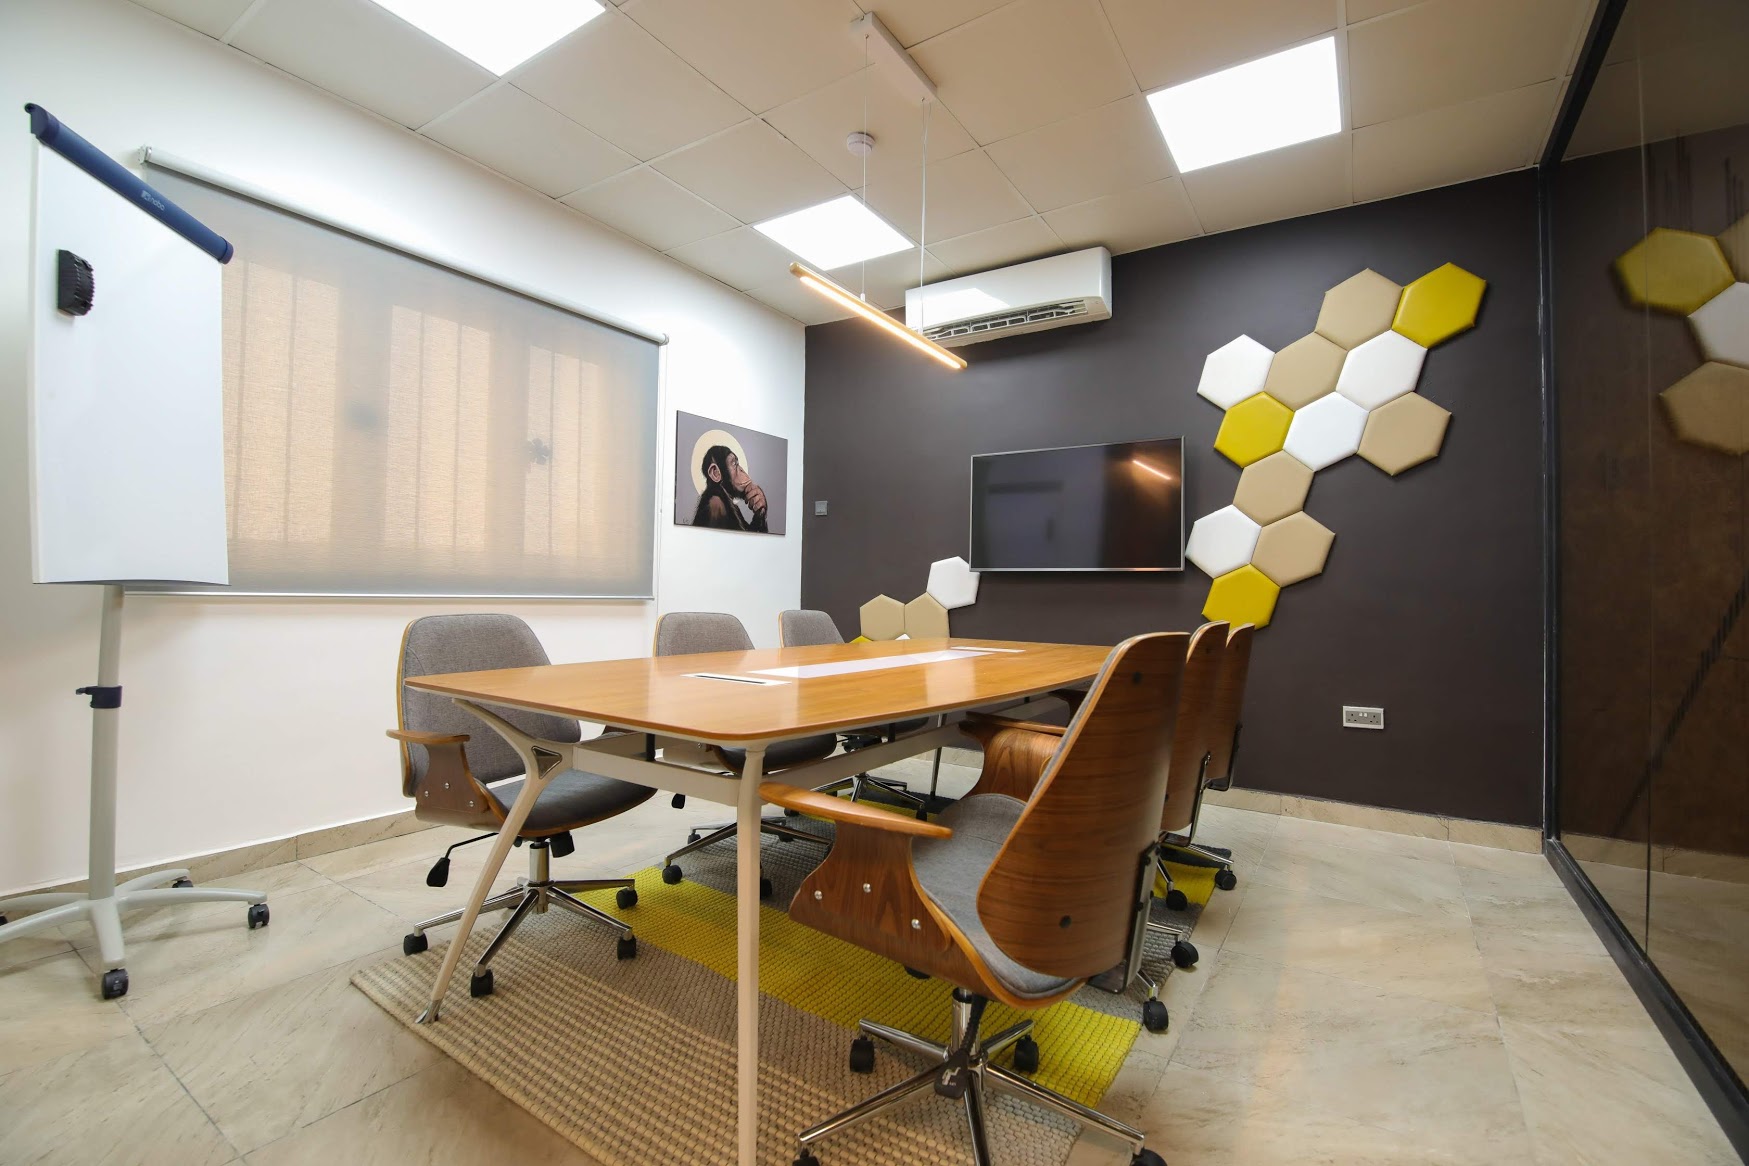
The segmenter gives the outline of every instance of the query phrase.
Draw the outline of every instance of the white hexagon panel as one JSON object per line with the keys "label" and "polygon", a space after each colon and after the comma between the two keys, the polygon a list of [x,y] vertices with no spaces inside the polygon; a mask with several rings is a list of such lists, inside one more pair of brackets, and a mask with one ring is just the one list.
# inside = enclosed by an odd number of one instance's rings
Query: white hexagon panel
{"label": "white hexagon panel", "polygon": [[1369,412],[1344,395],[1338,393],[1328,395],[1296,411],[1284,443],[1285,451],[1316,472],[1357,452]]}
{"label": "white hexagon panel", "polygon": [[1689,322],[1707,359],[1742,366],[1749,366],[1749,283],[1736,282],[1689,315]]}
{"label": "white hexagon panel", "polygon": [[1386,331],[1351,350],[1346,357],[1335,390],[1362,408],[1369,410],[1408,393],[1415,388],[1427,352],[1426,348],[1395,331]]}
{"label": "white hexagon panel", "polygon": [[971,570],[965,559],[957,556],[931,563],[925,592],[934,597],[945,609],[951,610],[971,605],[977,600],[980,574]]}
{"label": "white hexagon panel", "polygon": [[1197,394],[1226,410],[1263,390],[1274,352],[1248,336],[1242,335],[1207,356],[1197,390]]}
{"label": "white hexagon panel", "polygon": [[1200,569],[1212,577],[1219,577],[1246,565],[1250,560],[1262,528],[1259,524],[1234,506],[1227,506],[1197,520],[1193,526],[1186,547],[1186,557]]}

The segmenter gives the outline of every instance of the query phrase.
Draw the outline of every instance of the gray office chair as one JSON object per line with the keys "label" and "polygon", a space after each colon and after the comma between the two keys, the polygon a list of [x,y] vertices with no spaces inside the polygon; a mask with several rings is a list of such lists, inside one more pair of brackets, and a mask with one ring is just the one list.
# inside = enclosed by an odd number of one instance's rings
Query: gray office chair
{"label": "gray office chair", "polygon": [[[420,820],[489,831],[449,848],[427,876],[427,884],[438,888],[448,883],[449,853],[459,846],[495,837],[522,787],[524,762],[496,731],[479,732],[483,722],[448,697],[407,687],[404,681],[418,676],[549,664],[548,656],[530,628],[519,618],[505,614],[433,615],[412,621],[405,629],[397,677],[398,728],[387,733],[400,743],[404,794],[415,801],[414,813]],[[653,796],[653,789],[569,768],[555,776],[538,798],[516,839],[529,851],[529,875],[516,888],[486,900],[482,910],[509,909],[510,914],[477,961],[470,984],[471,996],[484,996],[493,992],[491,961],[526,918],[556,905],[618,932],[617,958],[636,957],[636,941],[628,924],[578,899],[575,893],[617,887],[619,908],[635,906],[637,895],[632,879],[553,880],[549,859],[568,856],[575,848],[570,832],[624,813]],[[575,719],[500,707],[492,710],[525,733],[552,742],[578,742],[582,733]],[[405,955],[427,950],[427,930],[461,919],[461,908],[418,922],[402,942]]]}
{"label": "gray office chair", "polygon": [[[725,613],[675,612],[661,616],[656,629],[652,654],[659,657],[713,652],[750,651],[754,646],[739,618]],[[837,749],[837,734],[828,734],[772,744],[765,754],[763,770],[769,774],[794,765],[826,757]],[[704,826],[690,832],[686,845],[667,856],[661,873],[665,884],[677,885],[685,875],[677,860],[737,834],[737,824],[731,822]],[[830,841],[787,824],[780,815],[762,819],[761,831],[778,837],[824,845]],[[710,751],[727,771],[740,775],[746,763],[746,749],[713,746]],[[769,899],[773,890],[770,879],[760,877],[760,897]]]}

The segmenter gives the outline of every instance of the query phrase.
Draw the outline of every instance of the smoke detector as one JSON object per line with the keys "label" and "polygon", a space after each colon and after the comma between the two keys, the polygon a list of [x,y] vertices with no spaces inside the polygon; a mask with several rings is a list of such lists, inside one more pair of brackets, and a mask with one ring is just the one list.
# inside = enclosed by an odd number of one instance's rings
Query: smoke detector
{"label": "smoke detector", "polygon": [[865,131],[854,131],[849,134],[845,141],[845,148],[853,155],[859,157],[866,157],[873,151],[875,144],[875,139],[873,135]]}

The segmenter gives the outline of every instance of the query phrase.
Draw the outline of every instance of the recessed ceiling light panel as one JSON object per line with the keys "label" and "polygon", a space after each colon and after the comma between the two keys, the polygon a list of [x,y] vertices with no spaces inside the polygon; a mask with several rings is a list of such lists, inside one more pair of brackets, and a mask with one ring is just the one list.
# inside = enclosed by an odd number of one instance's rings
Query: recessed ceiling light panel
{"label": "recessed ceiling light panel", "polygon": [[1180,174],[1337,133],[1343,128],[1334,37],[1326,38],[1148,94],[1148,100]]}
{"label": "recessed ceiling light panel", "polygon": [[605,7],[597,0],[482,0],[374,0],[378,5],[500,76],[601,14]]}
{"label": "recessed ceiling light panel", "polygon": [[913,243],[854,196],[848,194],[826,202],[755,224],[755,229],[816,267],[828,270],[910,249]]}

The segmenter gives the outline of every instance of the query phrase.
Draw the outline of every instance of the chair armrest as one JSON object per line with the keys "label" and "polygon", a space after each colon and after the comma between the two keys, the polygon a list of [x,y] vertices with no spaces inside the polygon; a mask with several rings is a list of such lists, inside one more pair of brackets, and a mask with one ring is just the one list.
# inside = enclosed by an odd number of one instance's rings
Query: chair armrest
{"label": "chair armrest", "polygon": [[405,743],[422,745],[427,747],[464,744],[471,739],[469,734],[442,734],[418,731],[396,729],[386,731],[386,736]]}
{"label": "chair armrest", "polygon": [[969,729],[985,725],[998,729],[1015,729],[1061,737],[1066,733],[1067,726],[1054,725],[1032,721],[1021,721],[990,714],[972,714],[967,720]]}
{"label": "chair armrest", "polygon": [[842,824],[866,827],[894,834],[944,839],[952,836],[952,828],[891,812],[874,806],[773,781],[764,781],[759,788],[760,795],[765,801]]}

